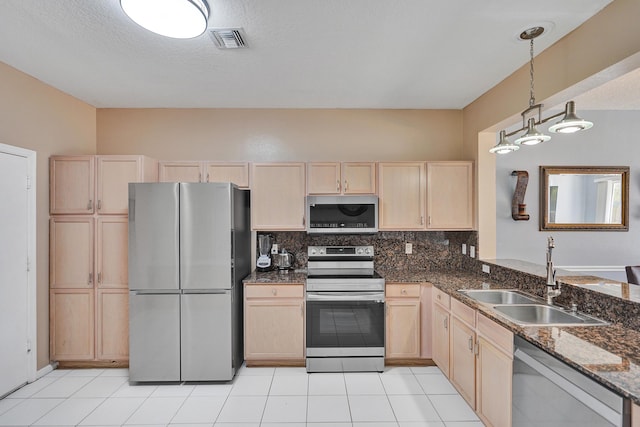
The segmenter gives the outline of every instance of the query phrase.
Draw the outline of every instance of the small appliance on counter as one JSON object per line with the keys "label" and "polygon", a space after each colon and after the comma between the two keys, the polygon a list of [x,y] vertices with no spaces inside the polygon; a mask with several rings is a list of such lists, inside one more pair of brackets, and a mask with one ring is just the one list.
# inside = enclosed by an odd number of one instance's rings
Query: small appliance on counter
{"label": "small appliance on counter", "polygon": [[257,271],[265,272],[273,269],[273,265],[272,261],[271,250],[273,242],[273,236],[268,234],[260,234],[257,236],[258,240],[258,258],[256,263],[256,267]]}
{"label": "small appliance on counter", "polygon": [[290,270],[292,270],[295,262],[295,256],[283,248],[280,252],[274,255],[275,261],[274,263],[280,272],[286,273]]}

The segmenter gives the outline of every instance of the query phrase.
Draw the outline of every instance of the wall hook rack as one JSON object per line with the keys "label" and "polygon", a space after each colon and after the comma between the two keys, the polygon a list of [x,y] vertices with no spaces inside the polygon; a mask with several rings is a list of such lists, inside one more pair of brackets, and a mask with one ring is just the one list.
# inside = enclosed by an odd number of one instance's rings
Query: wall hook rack
{"label": "wall hook rack", "polygon": [[512,216],[513,220],[518,221],[525,220],[523,221],[528,221],[530,218],[529,214],[526,213],[526,204],[524,204],[524,197],[526,192],[526,188],[528,183],[528,171],[514,171],[510,174],[513,176],[517,176],[517,182],[512,201]]}

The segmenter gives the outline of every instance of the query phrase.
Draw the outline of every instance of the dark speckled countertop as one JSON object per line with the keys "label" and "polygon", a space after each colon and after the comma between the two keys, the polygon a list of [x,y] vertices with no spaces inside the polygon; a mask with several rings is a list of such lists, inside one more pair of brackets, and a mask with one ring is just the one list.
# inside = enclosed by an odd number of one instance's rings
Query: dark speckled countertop
{"label": "dark speckled countertop", "polygon": [[[562,360],[574,368],[608,387],[617,393],[630,399],[640,405],[640,332],[616,324],[586,327],[522,327],[497,314],[490,308],[457,291],[461,289],[482,289],[484,283],[492,288],[506,288],[485,278],[481,278],[472,273],[457,271],[378,270],[388,283],[428,282],[515,333]],[[304,283],[306,279],[304,272],[291,272],[284,274],[276,272],[260,273],[254,272],[244,279],[244,283]]]}

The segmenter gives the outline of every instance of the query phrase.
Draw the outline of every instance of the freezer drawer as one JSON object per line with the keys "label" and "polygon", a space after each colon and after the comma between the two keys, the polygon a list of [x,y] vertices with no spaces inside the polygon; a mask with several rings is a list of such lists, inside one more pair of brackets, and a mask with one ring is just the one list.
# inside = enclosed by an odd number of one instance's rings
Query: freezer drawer
{"label": "freezer drawer", "polygon": [[130,308],[130,329],[130,345],[129,378],[130,382],[161,381],[180,381],[180,294],[138,294],[131,291],[129,300]]}
{"label": "freezer drawer", "polygon": [[181,349],[182,381],[228,381],[233,378],[235,371],[232,360],[232,305],[231,290],[226,292],[211,294],[207,293],[183,294],[181,304],[182,308],[181,313],[182,344]]}

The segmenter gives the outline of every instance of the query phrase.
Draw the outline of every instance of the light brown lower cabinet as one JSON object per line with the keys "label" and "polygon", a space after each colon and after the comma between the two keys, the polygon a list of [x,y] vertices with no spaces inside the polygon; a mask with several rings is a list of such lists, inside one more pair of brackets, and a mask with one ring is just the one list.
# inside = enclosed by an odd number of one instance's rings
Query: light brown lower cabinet
{"label": "light brown lower cabinet", "polygon": [[632,404],[631,415],[631,427],[640,427],[640,406],[636,404]]}
{"label": "light brown lower cabinet", "polygon": [[438,289],[433,289],[433,359],[463,397],[475,411],[485,425],[493,427],[511,427],[511,409],[513,346],[513,333],[470,307],[447,295]]}
{"label": "light brown lower cabinet", "polygon": [[304,365],[304,317],[305,313],[303,284],[244,284],[244,341],[245,359],[248,366],[289,364],[296,365]]}
{"label": "light brown lower cabinet", "polygon": [[51,289],[50,294],[50,339],[51,347],[50,351],[52,360],[77,360],[81,361],[94,359],[94,289]]}
{"label": "light brown lower cabinet", "polygon": [[103,360],[124,360],[128,359],[129,351],[128,296],[128,289],[98,289],[96,296],[96,308],[97,312],[96,321],[96,358]]}
{"label": "light brown lower cabinet", "polygon": [[386,302],[385,353],[385,359],[416,359],[421,357],[421,351],[420,329],[421,323],[421,303],[420,298],[421,284],[386,284]]}

